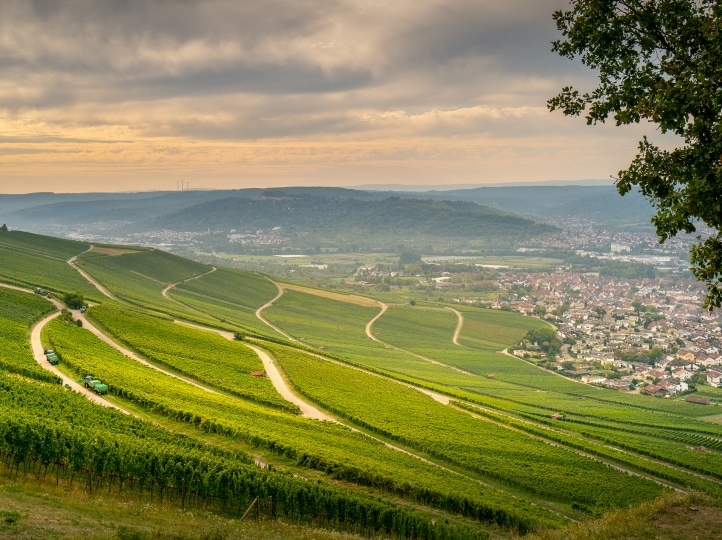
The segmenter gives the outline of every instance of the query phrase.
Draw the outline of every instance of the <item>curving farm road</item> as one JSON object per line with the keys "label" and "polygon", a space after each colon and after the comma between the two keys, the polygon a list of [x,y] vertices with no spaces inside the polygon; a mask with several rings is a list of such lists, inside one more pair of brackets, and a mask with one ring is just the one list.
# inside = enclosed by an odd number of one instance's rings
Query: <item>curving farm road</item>
{"label": "curving farm road", "polygon": [[338,421],[298,396],[290,389],[278,368],[268,354],[263,350],[253,345],[245,344],[257,354],[263,363],[268,377],[281,396],[289,402],[298,406],[301,412],[304,417],[338,423]]}
{"label": "curving farm road", "polygon": [[277,295],[272,299],[268,302],[257,309],[254,315],[262,322],[291,341],[298,342],[294,338],[273,324],[263,317],[262,312],[266,309],[270,307],[284,294],[284,290],[282,286],[278,283],[272,280],[266,276],[263,276],[267,279],[277,287],[278,291]]}
{"label": "curving farm road", "polygon": [[212,266],[211,269],[207,272],[197,275],[191,277],[180,281],[168,284],[161,292],[162,296],[166,299],[179,302],[168,295],[168,291],[172,288],[181,283],[185,283],[203,277],[216,271],[218,267]]}
{"label": "curving farm road", "polygon": [[368,337],[373,340],[379,343],[384,343],[372,334],[372,325],[387,311],[388,307],[384,302],[377,301],[380,307],[381,307],[381,311],[368,322],[365,328],[365,332]]}
{"label": "curving farm road", "polygon": [[456,314],[458,321],[452,338],[452,342],[456,345],[460,345],[458,341],[458,338],[463,327],[464,321],[463,314],[459,311],[451,307],[446,307]]}
{"label": "curving farm road", "polygon": [[[74,380],[70,379],[55,366],[48,363],[44,353],[44,349],[41,339],[42,330],[49,322],[60,315],[60,309],[65,308],[60,302],[53,298],[46,299],[51,302],[58,310],[35,323],[31,328],[30,343],[34,359],[41,367],[59,377],[72,389],[84,395],[93,402],[103,406],[116,409],[126,414],[131,414],[126,410],[105,400],[101,397]],[[36,294],[32,290],[21,287],[0,283],[2,287],[19,291],[29,294]]]}
{"label": "curving farm road", "polygon": [[94,249],[94,245],[92,243],[89,248],[84,252],[73,257],[66,261],[69,265],[79,273],[87,282],[91,284],[102,294],[107,297],[114,300],[118,300],[112,293],[83,270],[74,263],[78,257],[84,253],[88,253]]}
{"label": "curving farm road", "polygon": [[78,311],[74,311],[73,314],[76,318],[81,320],[83,324],[83,328],[88,330],[101,340],[114,348],[126,356],[148,367],[164,374],[182,381],[210,393],[217,394],[218,392],[191,379],[181,375],[168,371],[149,362],[130,349],[116,342],[90,322],[89,322],[86,316]]}

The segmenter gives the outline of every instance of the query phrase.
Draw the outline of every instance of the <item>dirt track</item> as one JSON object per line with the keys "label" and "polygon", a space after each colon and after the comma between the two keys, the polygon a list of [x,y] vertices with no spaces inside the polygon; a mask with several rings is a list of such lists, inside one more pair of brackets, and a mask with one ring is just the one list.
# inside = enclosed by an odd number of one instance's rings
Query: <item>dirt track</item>
{"label": "dirt track", "polygon": [[381,302],[377,302],[381,308],[381,311],[366,324],[365,331],[366,335],[371,339],[377,342],[382,343],[379,339],[374,336],[372,332],[372,326],[387,310],[389,306]]}
{"label": "dirt track", "polygon": [[277,295],[271,300],[256,310],[255,315],[259,320],[286,338],[292,341],[296,341],[293,337],[286,333],[263,317],[262,312],[266,309],[270,307],[284,294],[284,290],[281,285],[267,277],[266,278],[277,287],[278,291]]}
{"label": "dirt track", "polygon": [[[100,292],[105,296],[112,299],[117,300],[117,298],[110,293],[107,289],[88,274],[83,270],[75,264],[75,262],[80,254],[71,258],[66,262],[73,268],[80,273],[80,274],[86,281],[94,286]],[[84,253],[94,250],[94,246],[91,244],[89,248]]]}
{"label": "dirt track", "polygon": [[[60,311],[64,306],[58,301],[54,299],[48,299],[58,310],[34,324],[31,329],[30,342],[31,347],[35,361],[44,369],[54,374],[63,380],[63,384],[67,384],[74,390],[84,395],[92,401],[103,406],[114,408],[124,413],[131,414],[120,407],[105,400],[79,383],[69,378],[56,367],[48,363],[44,353],[44,349],[41,339],[41,334],[44,327],[52,320],[60,315]],[[32,290],[24,288],[0,283],[0,286],[30,294],[35,294]]]}
{"label": "dirt track", "polygon": [[463,327],[464,321],[463,314],[459,311],[453,308],[447,306],[447,308],[456,314],[458,321],[452,338],[452,342],[456,345],[460,345],[458,342],[458,338]]}

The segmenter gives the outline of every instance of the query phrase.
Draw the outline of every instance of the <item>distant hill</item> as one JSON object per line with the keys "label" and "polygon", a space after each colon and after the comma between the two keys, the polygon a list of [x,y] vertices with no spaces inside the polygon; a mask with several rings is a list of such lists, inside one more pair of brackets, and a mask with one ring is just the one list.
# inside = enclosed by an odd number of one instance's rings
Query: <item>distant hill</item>
{"label": "distant hill", "polygon": [[387,198],[388,194],[367,192],[338,188],[290,187],[281,189],[260,189],[156,192],[122,193],[93,193],[71,194],[39,193],[20,195],[0,195],[0,221],[6,222],[13,228],[22,228],[35,231],[44,229],[51,224],[60,225],[83,224],[113,221],[125,221],[140,224],[204,202],[229,198],[259,198],[265,194],[298,196],[311,194],[320,197],[374,199]]}
{"label": "distant hill", "polygon": [[553,227],[538,223],[504,212],[470,202],[406,199],[391,197],[378,201],[319,197],[310,195],[293,196],[282,194],[277,196],[254,199],[236,197],[210,201],[158,219],[154,223],[158,228],[197,231],[209,229],[235,230],[271,229],[279,227],[286,233],[322,233],[334,236],[337,232],[364,234],[418,234],[443,237],[463,236],[526,237],[556,231]]}
{"label": "distant hill", "polygon": [[[143,236],[161,230],[205,233],[202,251],[248,251],[237,243],[230,245],[227,235],[233,232],[254,234],[259,230],[283,237],[282,241],[272,240],[273,245],[291,249],[386,250],[397,251],[400,246],[428,252],[473,249],[512,251],[516,243],[552,233],[558,229],[546,223],[565,218],[589,220],[602,230],[653,231],[650,220],[654,212],[648,202],[637,192],[621,197],[613,186],[583,185],[489,187],[420,192],[372,191],[330,187],[290,187],[262,189],[112,193],[0,195],[0,222],[11,228],[58,236],[69,236],[96,241],[159,243],[169,246],[181,243],[177,240]],[[260,250],[264,240],[250,242]],[[194,250],[192,243],[186,242],[186,248]]]}
{"label": "distant hill", "polygon": [[613,186],[583,185],[559,185],[484,187],[431,191],[366,191],[355,189],[328,187],[293,187],[266,189],[258,188],[235,190],[184,191],[129,193],[98,193],[68,194],[38,193],[22,195],[0,195],[0,222],[5,222],[12,228],[21,228],[38,232],[50,231],[50,225],[86,224],[111,221],[132,223],[137,227],[144,228],[146,223],[203,203],[225,199],[243,198],[256,200],[283,196],[297,197],[306,195],[332,199],[383,200],[393,196],[408,199],[429,199],[439,201],[461,201],[472,202],[538,220],[561,218],[579,218],[593,221],[602,228],[624,230],[651,230],[650,219],[654,212],[652,207],[640,193],[632,192],[621,198]]}
{"label": "distant hill", "polygon": [[557,228],[470,201],[435,201],[428,197],[392,196],[387,192],[369,192],[340,188],[310,187],[289,188],[113,194],[76,194],[72,195],[38,194],[23,196],[0,196],[0,222],[6,222],[10,228],[60,236],[78,234],[87,239],[133,242],[136,236],[161,230],[184,232],[213,232],[212,237],[204,240],[204,250],[242,249],[237,245],[229,246],[228,233],[256,233],[259,229],[283,237],[283,246],[308,250],[316,248],[379,250],[396,250],[399,245],[436,250],[476,248],[493,244],[511,247],[515,242],[555,232]]}
{"label": "distant hill", "polygon": [[425,197],[437,200],[460,200],[474,202],[510,212],[539,219],[550,218],[574,218],[590,220],[609,230],[653,230],[650,220],[655,210],[639,192],[630,192],[622,198],[614,186],[525,186],[487,187],[418,193],[411,192],[394,194],[406,197]]}

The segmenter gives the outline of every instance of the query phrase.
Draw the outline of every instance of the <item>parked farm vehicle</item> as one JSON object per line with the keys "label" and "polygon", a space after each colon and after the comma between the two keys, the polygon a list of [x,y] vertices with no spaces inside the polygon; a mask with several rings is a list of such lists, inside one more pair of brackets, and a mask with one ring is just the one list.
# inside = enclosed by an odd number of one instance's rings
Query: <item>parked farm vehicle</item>
{"label": "parked farm vehicle", "polygon": [[43,288],[39,287],[35,287],[34,291],[35,293],[48,298],[53,298],[52,294],[50,292]]}
{"label": "parked farm vehicle", "polygon": [[51,365],[57,365],[59,362],[59,358],[55,352],[51,350],[45,352],[45,354],[46,358]]}
{"label": "parked farm vehicle", "polygon": [[91,375],[87,375],[84,380],[83,383],[85,387],[92,390],[96,393],[100,395],[107,394],[108,390],[108,386],[100,381],[101,380],[96,379]]}

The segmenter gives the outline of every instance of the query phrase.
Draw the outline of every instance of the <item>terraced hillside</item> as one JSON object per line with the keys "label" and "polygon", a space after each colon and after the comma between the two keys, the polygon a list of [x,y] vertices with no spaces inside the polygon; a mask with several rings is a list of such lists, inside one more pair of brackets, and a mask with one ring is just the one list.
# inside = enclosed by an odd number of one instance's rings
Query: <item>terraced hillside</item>
{"label": "terraced hillside", "polygon": [[[105,493],[128,504],[151,503],[183,509],[209,509],[221,519],[237,519],[246,512],[303,534],[304,526],[396,538],[495,538],[558,529],[668,497],[671,492],[703,491],[715,501],[722,493],[722,424],[714,422],[714,411],[677,401],[662,401],[598,389],[570,381],[502,352],[542,322],[515,314],[438,305],[401,306],[289,284],[242,271],[210,267],[154,250],[57,242],[50,238],[0,233],[0,256],[24,265],[5,267],[0,277],[0,344],[0,414],[4,418],[0,443],[6,478],[22,475],[50,491],[57,484],[76,493]],[[93,301],[87,313],[71,310],[51,320],[60,305],[31,292],[38,285],[60,294],[78,290]],[[61,359],[56,371],[69,388],[59,386],[42,353],[51,347]],[[88,374],[103,382],[108,394],[81,384]]]}

